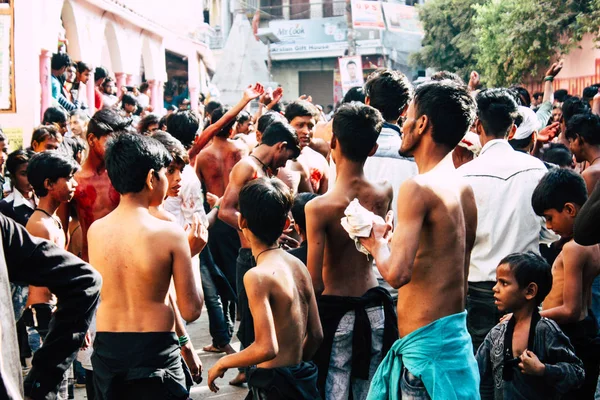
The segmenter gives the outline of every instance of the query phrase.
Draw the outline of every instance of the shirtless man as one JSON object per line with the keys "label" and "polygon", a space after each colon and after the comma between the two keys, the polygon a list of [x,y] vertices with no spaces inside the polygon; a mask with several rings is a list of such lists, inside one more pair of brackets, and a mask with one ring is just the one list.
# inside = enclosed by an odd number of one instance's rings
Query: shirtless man
{"label": "shirtless man", "polygon": [[240,352],[220,359],[209,372],[208,387],[215,392],[219,389],[214,382],[217,377],[222,377],[228,368],[257,366],[251,370],[248,382],[255,400],[267,398],[269,393],[277,392],[284,398],[313,400],[319,398],[316,382],[317,378],[316,366],[309,362],[321,341],[322,333],[315,296],[308,273],[302,263],[277,246],[277,241],[284,229],[293,200],[290,190],[278,179],[259,178],[247,183],[239,193],[239,205],[240,209],[239,224],[243,234],[250,243],[252,254],[256,261],[256,267],[247,272],[243,280],[253,318],[256,341]]}
{"label": "shirtless man", "polygon": [[301,153],[299,157],[295,160],[291,160],[285,168],[300,172],[301,178],[297,192],[306,192],[322,194],[327,192],[329,183],[329,165],[325,157],[310,147],[315,125],[316,108],[310,103],[304,100],[298,100],[287,105],[285,115],[291,126],[295,129],[300,141]]}
{"label": "shirtless man", "polygon": [[[56,214],[59,205],[68,203],[74,194],[77,183],[73,177],[79,166],[73,159],[57,152],[41,152],[32,157],[28,166],[28,179],[39,199],[38,205],[31,216],[26,226],[27,231],[32,235],[51,241],[62,249],[66,249],[66,239],[65,232]],[[49,329],[49,324],[56,306],[56,298],[47,287],[30,286],[26,307],[23,317],[26,322],[30,346],[33,352],[37,351],[44,341]],[[67,399],[67,380],[63,379],[58,397],[60,399]]]}
{"label": "shirtless man", "polygon": [[588,195],[590,195],[600,180],[600,117],[590,113],[574,115],[569,121],[566,128],[565,136],[569,143],[569,146],[578,163],[588,162],[589,166],[582,172],[582,176],[585,181],[587,187]]}
{"label": "shirtless man", "polygon": [[[392,218],[388,213],[388,225],[375,223],[370,237],[360,241],[374,257],[377,267],[386,281],[392,286],[399,289],[397,312],[400,337],[380,366],[372,382],[369,394],[370,399],[381,399],[408,393],[420,399],[434,393],[441,398],[479,399],[479,375],[466,325],[465,301],[469,256],[474,243],[477,221],[475,200],[472,190],[454,170],[451,152],[471,126],[475,116],[475,103],[465,88],[450,81],[440,81],[420,85],[408,107],[400,153],[415,158],[420,174],[404,182],[399,190],[397,225],[389,244],[389,236]],[[390,370],[402,374],[401,382],[388,379]]]}
{"label": "shirtless man", "polygon": [[[355,198],[368,210],[383,218],[390,209],[393,194],[391,185],[387,182],[372,183],[365,178],[363,168],[366,159],[376,151],[378,138],[383,122],[381,115],[376,109],[359,103],[341,105],[333,119],[332,155],[337,167],[337,179],[331,191],[309,202],[305,207],[308,247],[308,267],[316,293],[323,294],[318,300],[325,340],[314,358],[319,370],[319,389],[324,399],[348,399],[351,393],[355,399],[366,399],[370,381],[382,359],[398,336],[393,308],[393,300],[387,291],[379,286],[372,268],[372,260],[359,252],[354,241],[339,223],[349,205]],[[369,332],[370,340],[352,341],[353,334]],[[359,313],[365,316],[360,326],[354,325]],[[359,364],[354,363],[360,358]]]}
{"label": "shirtless man", "polygon": [[575,354],[582,360],[585,373],[585,383],[577,390],[569,393],[565,398],[584,399],[594,399],[600,365],[600,358],[595,350],[597,338],[598,325],[589,308],[592,297],[592,284],[600,272],[600,247],[596,245],[586,247],[578,244],[572,239],[574,222],[581,207],[587,201],[587,192],[584,180],[576,172],[565,169],[554,169],[546,174],[533,192],[532,201],[533,208],[537,215],[545,216],[547,227],[558,234],[566,241],[552,268],[553,284],[550,292],[543,303],[543,310],[540,315],[554,320],[568,337],[575,349]]}
{"label": "shirtless man", "polygon": [[[238,295],[238,305],[240,312],[241,320],[237,336],[244,348],[249,346],[254,340],[254,332],[252,318],[248,305],[248,299],[244,289],[243,278],[246,272],[253,267],[254,262],[249,242],[240,230],[238,223],[238,206],[240,189],[248,182],[260,177],[272,177],[277,173],[277,169],[283,167],[287,161],[297,157],[300,152],[300,146],[294,129],[290,126],[281,122],[274,122],[266,129],[261,138],[261,143],[250,156],[242,158],[232,169],[228,185],[223,196],[218,215],[220,219],[238,231],[241,245],[236,262],[236,287]],[[245,380],[245,376],[241,374],[231,382],[236,385]]]}
{"label": "shirtless man", "polygon": [[[119,205],[112,213],[96,221],[88,230],[90,262],[103,276],[100,305],[97,314],[97,332],[92,359],[96,399],[112,399],[117,393],[124,398],[165,399],[187,399],[189,394],[185,386],[185,379],[180,357],[180,344],[174,331],[175,315],[168,302],[169,287],[172,278],[177,296],[177,304],[183,318],[191,322],[200,316],[202,305],[202,293],[197,291],[192,269],[190,250],[184,230],[175,223],[158,219],[150,215],[149,208],[161,204],[168,190],[166,168],[171,162],[171,157],[162,144],[154,139],[134,134],[119,136],[110,142],[106,152],[106,167],[112,185],[122,196]],[[165,373],[162,379],[156,379],[157,371]]]}
{"label": "shirtless man", "polygon": [[[105,216],[115,209],[119,203],[119,194],[113,187],[109,179],[104,162],[105,145],[109,139],[126,130],[129,122],[125,120],[114,109],[106,108],[95,113],[88,125],[87,140],[89,148],[89,154],[81,169],[75,176],[78,185],[73,198],[79,219],[82,236],[82,247],[81,256],[84,261],[89,261],[88,254],[88,238],[87,231],[93,222]],[[68,208],[65,204],[61,209],[61,221],[64,226],[68,226]]]}

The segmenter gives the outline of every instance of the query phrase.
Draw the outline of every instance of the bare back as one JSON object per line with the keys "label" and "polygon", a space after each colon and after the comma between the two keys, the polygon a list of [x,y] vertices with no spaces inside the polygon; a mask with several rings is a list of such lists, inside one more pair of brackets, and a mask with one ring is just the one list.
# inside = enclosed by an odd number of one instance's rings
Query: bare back
{"label": "bare back", "polygon": [[401,240],[407,240],[411,233],[409,224],[404,225],[403,221],[412,219],[410,213],[421,215],[421,228],[410,281],[399,289],[398,298],[398,316],[400,337],[402,337],[438,319],[464,311],[469,260],[468,258],[474,242],[477,218],[475,201],[472,189],[454,170],[447,170],[438,167],[407,182],[401,187],[398,199],[398,230],[410,229],[400,235],[393,235],[392,248]]}
{"label": "bare back", "polygon": [[237,162],[243,157],[249,154],[245,145],[236,140],[214,138],[212,144],[200,152],[196,159],[196,165],[195,163],[196,172],[200,180],[205,184],[207,191],[216,195],[222,197],[229,182],[230,173]]}
{"label": "bare back", "polygon": [[378,283],[372,268],[372,259],[357,250],[355,243],[341,225],[341,219],[345,216],[344,212],[352,200],[357,198],[362,206],[383,218],[391,207],[391,203],[393,194],[391,186],[387,183],[374,184],[363,178],[356,178],[346,182],[339,178],[332,191],[309,202],[306,207],[307,232],[308,244],[308,267],[317,291],[323,289],[323,294],[331,295],[360,297],[371,288],[376,287]]}
{"label": "bare back", "polygon": [[582,176],[586,184],[588,191],[588,195],[592,195],[591,194],[599,181],[600,181],[600,164],[594,164],[596,165],[591,165],[582,172]]}
{"label": "bare back", "polygon": [[[183,313],[190,307],[182,307],[181,300],[198,304],[200,300],[195,288],[188,244],[182,229],[174,223],[160,220],[150,215],[147,209],[138,208],[133,211],[117,208],[114,212],[94,223],[88,232],[90,263],[102,274],[103,284],[101,292],[101,301],[97,315],[97,330],[112,332],[161,332],[174,330],[174,315],[168,304],[168,292],[172,276],[178,296],[178,304]],[[187,279],[192,285],[180,283]]]}
{"label": "bare back", "polygon": [[249,304],[255,323],[255,335],[257,339],[265,333],[266,325],[263,325],[265,308],[260,299],[268,298],[268,308],[272,315],[278,351],[274,359],[258,364],[259,368],[273,368],[297,365],[303,358],[303,342],[307,332],[310,305],[314,298],[310,276],[305,267],[298,259],[284,251],[278,250],[269,254],[265,253],[258,265],[245,274],[244,283],[249,300]]}

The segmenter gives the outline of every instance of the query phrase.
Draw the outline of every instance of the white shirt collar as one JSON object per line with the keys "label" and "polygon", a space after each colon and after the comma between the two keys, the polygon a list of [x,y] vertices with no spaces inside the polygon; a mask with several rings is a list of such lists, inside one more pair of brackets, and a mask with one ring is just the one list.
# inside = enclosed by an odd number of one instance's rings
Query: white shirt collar
{"label": "white shirt collar", "polygon": [[6,197],[7,202],[13,201],[13,208],[20,207],[18,206],[25,205],[33,210],[36,206],[37,203],[35,195],[31,200],[26,199],[21,193],[20,191],[14,188],[11,194]]}

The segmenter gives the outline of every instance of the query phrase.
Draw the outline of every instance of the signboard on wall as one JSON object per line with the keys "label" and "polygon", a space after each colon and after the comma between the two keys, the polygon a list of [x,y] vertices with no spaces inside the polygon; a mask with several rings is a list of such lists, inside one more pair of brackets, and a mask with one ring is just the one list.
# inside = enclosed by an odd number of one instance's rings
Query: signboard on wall
{"label": "signboard on wall", "polygon": [[415,7],[405,5],[396,3],[382,3],[386,24],[389,31],[412,34],[423,35],[424,31],[421,23],[418,17],[417,11]]}
{"label": "signboard on wall", "polygon": [[353,0],[351,4],[352,12],[353,28],[358,29],[367,28],[384,30],[385,26],[381,4],[379,1],[375,1]]}
{"label": "signboard on wall", "polygon": [[12,74],[12,13],[9,13],[10,9],[3,7],[5,8],[0,8],[1,13],[0,14],[0,111],[10,111],[14,110],[14,90]]}
{"label": "signboard on wall", "polygon": [[[348,46],[347,39],[347,25],[345,17],[334,17],[330,18],[321,18],[298,20],[274,20],[269,22],[269,27],[281,42],[271,44],[271,52],[273,55],[289,53],[298,53],[319,52],[335,50],[339,50],[341,55]],[[369,29],[362,29],[356,32],[356,36],[357,47],[374,47],[381,46],[381,36],[379,30]]]}

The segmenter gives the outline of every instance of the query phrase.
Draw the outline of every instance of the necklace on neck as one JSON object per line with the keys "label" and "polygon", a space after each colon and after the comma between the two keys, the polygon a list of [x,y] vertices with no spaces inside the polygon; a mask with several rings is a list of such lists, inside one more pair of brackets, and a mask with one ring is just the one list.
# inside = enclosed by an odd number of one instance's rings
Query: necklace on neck
{"label": "necklace on neck", "polygon": [[270,168],[256,156],[253,154],[249,155],[252,157],[260,163],[262,167],[263,172],[269,177],[271,177],[273,174]]}
{"label": "necklace on neck", "polygon": [[600,159],[600,156],[595,158],[594,158],[590,164],[588,165],[591,166],[599,159]]}
{"label": "necklace on neck", "polygon": [[261,255],[266,252],[273,250],[279,249],[281,247],[278,246],[274,247],[268,248],[260,252],[255,258],[255,263],[258,264],[258,260]]}
{"label": "necklace on neck", "polygon": [[62,230],[62,225],[60,221],[55,217],[43,209],[38,207],[39,208],[35,208],[34,211],[39,211],[43,213],[54,220],[55,223],[57,224],[58,228]]}

